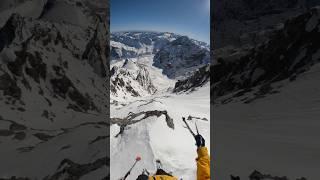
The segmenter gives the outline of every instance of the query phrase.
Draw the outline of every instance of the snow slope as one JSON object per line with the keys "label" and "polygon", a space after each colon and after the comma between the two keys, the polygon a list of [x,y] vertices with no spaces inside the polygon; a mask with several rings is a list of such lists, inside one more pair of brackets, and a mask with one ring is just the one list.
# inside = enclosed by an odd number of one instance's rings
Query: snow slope
{"label": "snow slope", "polygon": [[[238,48],[226,47],[215,50],[213,70],[214,74],[212,87],[214,98],[212,113],[214,114],[214,139],[215,173],[217,179],[229,179],[230,175],[239,176],[241,180],[254,179],[249,177],[250,174],[260,176],[260,179],[266,180],[287,176],[281,179],[297,179],[303,177],[309,180],[319,179],[318,171],[319,163],[319,151],[320,145],[316,140],[320,135],[319,130],[319,75],[320,71],[319,40],[319,7],[314,7],[303,13],[287,17],[286,23],[269,37],[265,36],[266,41],[251,48]],[[282,13],[289,13],[285,9]]]}
{"label": "snow slope", "polygon": [[154,110],[166,110],[169,116],[173,119],[174,125],[174,129],[169,128],[166,123],[163,115],[159,117],[151,117],[127,127],[122,135],[115,137],[119,132],[119,126],[115,124],[111,126],[110,134],[111,140],[110,150],[111,152],[111,179],[118,179],[124,176],[124,175],[134,161],[134,158],[138,155],[142,155],[142,162],[138,163],[136,167],[131,174],[128,179],[135,179],[142,171],[144,167],[151,172],[155,172],[155,160],[160,159],[163,164],[164,169],[176,176],[187,180],[196,179],[196,150],[195,141],[184,125],[181,119],[183,116],[187,117],[189,115],[208,119],[208,121],[200,120],[193,120],[188,123],[194,128],[194,122],[197,121],[198,129],[207,141],[207,146],[210,147],[210,97],[209,99],[210,88],[208,84],[194,93],[179,95],[168,93],[164,93],[160,95],[148,96],[129,103],[123,107],[119,108],[111,106],[111,117],[115,117],[122,118],[127,116],[130,111],[135,113]]}
{"label": "snow slope", "polygon": [[[319,179],[320,143],[316,140],[320,137],[320,124],[319,119],[320,113],[319,104],[320,91],[319,83],[320,67],[318,63],[294,81],[290,82],[286,80],[278,83],[277,85],[283,85],[279,93],[269,95],[264,98],[256,100],[251,103],[243,103],[240,99],[254,95],[250,92],[244,96],[237,98],[233,102],[225,104],[215,104],[213,108],[213,113],[215,118],[213,131],[214,135],[215,176],[218,179],[229,179],[231,174],[238,175],[243,179],[247,179],[248,175],[255,170],[275,176],[286,176],[290,179],[295,179],[303,176],[309,180],[315,180]],[[219,100],[226,97],[216,98]]]}

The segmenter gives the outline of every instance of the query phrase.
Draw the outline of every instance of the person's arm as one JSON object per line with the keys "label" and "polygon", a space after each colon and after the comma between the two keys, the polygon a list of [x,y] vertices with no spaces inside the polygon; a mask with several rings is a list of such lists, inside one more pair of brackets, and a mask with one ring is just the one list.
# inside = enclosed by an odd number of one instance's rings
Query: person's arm
{"label": "person's arm", "polygon": [[199,147],[197,150],[198,155],[197,162],[197,180],[210,180],[210,159],[207,148],[205,147]]}
{"label": "person's arm", "polygon": [[198,156],[197,161],[197,180],[210,180],[210,159],[207,148],[205,146],[205,141],[203,137],[199,134],[195,136],[196,144],[198,148],[197,151]]}

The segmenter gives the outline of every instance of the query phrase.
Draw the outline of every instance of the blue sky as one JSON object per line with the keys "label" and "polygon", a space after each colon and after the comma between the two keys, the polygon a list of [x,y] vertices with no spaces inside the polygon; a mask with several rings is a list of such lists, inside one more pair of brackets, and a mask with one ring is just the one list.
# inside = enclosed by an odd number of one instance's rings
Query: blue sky
{"label": "blue sky", "polygon": [[210,43],[210,0],[111,0],[111,31],[113,32],[117,31],[138,30],[148,30],[166,32],[172,32],[188,36],[195,39]]}

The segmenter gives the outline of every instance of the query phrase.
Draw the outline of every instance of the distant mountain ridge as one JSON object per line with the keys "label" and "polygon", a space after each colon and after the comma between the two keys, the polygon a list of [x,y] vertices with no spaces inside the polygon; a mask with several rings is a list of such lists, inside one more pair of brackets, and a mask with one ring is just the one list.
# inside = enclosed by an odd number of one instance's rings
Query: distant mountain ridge
{"label": "distant mountain ridge", "polygon": [[[171,42],[182,36],[182,35],[177,34],[169,32],[144,31],[122,31],[120,32],[113,32],[111,35],[111,45],[110,49],[111,53],[111,59],[129,58],[133,58],[139,56],[149,54],[155,54],[162,48]],[[210,47],[206,43],[194,40],[193,40],[197,45],[201,46]]]}
{"label": "distant mountain ridge", "polygon": [[[111,93],[118,97],[132,96],[135,97],[142,96],[146,94],[152,94],[157,91],[156,87],[153,85],[155,80],[150,77],[150,71],[154,71],[154,67],[162,70],[162,75],[174,80],[178,79],[183,80],[190,77],[195,73],[200,73],[197,71],[210,63],[210,58],[209,47],[206,43],[192,39],[186,36],[183,36],[168,32],[140,31],[126,31],[124,32],[116,32],[111,34],[110,50],[112,63],[110,68],[111,74]],[[192,87],[201,86],[196,84],[192,85],[180,86],[178,91],[186,91]],[[149,62],[139,62],[142,57],[143,60],[146,56]],[[158,76],[157,78],[163,79]],[[209,81],[205,80],[204,83]],[[150,66],[147,68],[144,66]]]}

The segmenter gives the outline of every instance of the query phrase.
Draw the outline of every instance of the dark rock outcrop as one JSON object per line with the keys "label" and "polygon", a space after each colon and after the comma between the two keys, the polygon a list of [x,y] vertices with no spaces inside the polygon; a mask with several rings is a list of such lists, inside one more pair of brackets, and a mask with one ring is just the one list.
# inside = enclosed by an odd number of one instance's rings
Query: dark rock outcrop
{"label": "dark rock outcrop", "polygon": [[106,27],[107,28],[105,24],[98,17],[98,22],[93,36],[86,46],[86,48],[82,55],[82,59],[86,59],[89,63],[94,69],[96,73],[102,77],[106,77],[109,69],[107,65],[108,54],[106,54],[108,50],[107,47],[107,38],[105,34],[103,34],[107,31]]}
{"label": "dark rock outcrop", "polygon": [[[123,118],[110,118],[111,124],[118,124],[120,127],[120,132],[115,136],[117,137],[123,133],[125,129],[125,127],[139,122],[146,119],[147,118],[153,116],[159,117],[163,115],[165,116],[165,119],[168,127],[172,129],[174,129],[174,123],[172,118],[168,115],[167,111],[164,111],[155,110],[151,111],[147,111],[143,112],[135,113],[130,112],[127,117]],[[141,116],[141,115],[145,115],[143,117],[137,120],[137,119],[134,118]]]}
{"label": "dark rock outcrop", "polygon": [[296,76],[310,69],[310,67],[319,62],[320,58],[319,50],[320,44],[320,33],[318,29],[320,16],[319,15],[320,11],[317,7],[306,13],[287,21],[283,29],[276,31],[270,40],[259,46],[248,51],[239,57],[235,57],[231,60],[227,60],[223,57],[216,57],[217,63],[213,67],[213,77],[212,79],[215,97],[222,96],[228,93],[237,91],[243,89],[250,89],[254,87],[263,85],[287,79],[294,80]]}
{"label": "dark rock outcrop", "polygon": [[69,159],[65,159],[62,161],[61,162],[56,173],[51,176],[45,177],[44,180],[58,180],[62,178],[65,179],[75,179],[73,180],[79,179],[83,176],[98,169],[104,167],[102,166],[107,166],[109,161],[110,161],[108,157],[103,157],[105,158],[100,158],[91,163],[83,164],[77,163]]}
{"label": "dark rock outcrop", "polygon": [[13,14],[8,20],[4,26],[0,29],[0,52],[2,51],[4,47],[9,45],[15,39],[16,35],[16,30],[18,27],[20,21],[18,20],[22,18],[21,16],[17,14]]}
{"label": "dark rock outcrop", "polygon": [[0,76],[0,90],[3,90],[3,94],[6,95],[13,97],[17,99],[20,99],[21,95],[21,91],[20,87],[19,87],[14,79],[7,73],[6,73]]}
{"label": "dark rock outcrop", "polygon": [[178,82],[176,82],[173,92],[181,92],[192,91],[199,87],[201,87],[207,83],[210,79],[210,65],[206,65],[206,66],[199,68],[196,72],[195,70],[194,74],[186,79],[182,80],[178,80]]}
{"label": "dark rock outcrop", "polygon": [[[249,180],[291,180],[288,177],[284,176],[275,176],[268,174],[264,174],[256,170],[254,170],[249,176]],[[238,176],[231,175],[231,177],[230,175],[231,180],[240,180],[242,179]],[[295,180],[308,180],[304,177],[300,177],[302,178],[298,178]]]}
{"label": "dark rock outcrop", "polygon": [[230,46],[238,47],[249,46],[254,46],[268,39],[272,32],[282,26],[287,19],[308,11],[313,6],[320,5],[320,1],[308,0],[237,0],[217,0],[212,3],[212,19],[214,32],[213,36],[215,42],[211,44],[216,48],[214,49]]}
{"label": "dark rock outcrop", "polygon": [[210,62],[209,54],[209,49],[206,44],[191,39],[185,36],[181,36],[160,49],[155,55],[153,65],[158,68],[163,69],[163,74],[167,75],[170,78],[174,78],[185,75],[188,72],[196,69]]}

